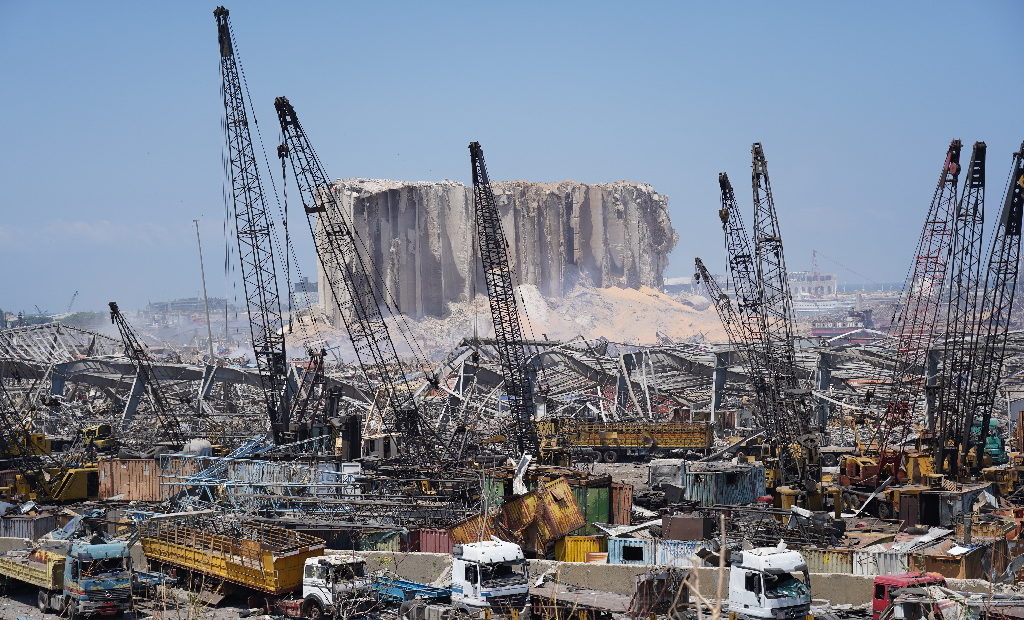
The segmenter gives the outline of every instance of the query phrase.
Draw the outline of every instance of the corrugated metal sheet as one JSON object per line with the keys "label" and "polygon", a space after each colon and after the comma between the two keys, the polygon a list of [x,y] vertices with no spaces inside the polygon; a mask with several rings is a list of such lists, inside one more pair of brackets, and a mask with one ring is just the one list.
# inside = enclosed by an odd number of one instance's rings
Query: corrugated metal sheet
{"label": "corrugated metal sheet", "polygon": [[740,467],[733,465],[727,466],[722,470],[713,470],[709,464],[702,464],[701,469],[687,469],[681,474],[684,499],[697,502],[703,506],[722,504],[736,505],[754,503],[758,497],[766,495],[766,480],[764,466],[754,465]]}
{"label": "corrugated metal sheet", "polygon": [[657,541],[656,550],[657,565],[684,567],[702,566],[703,562],[694,554],[704,545],[703,541],[679,540],[661,540]]}
{"label": "corrugated metal sheet", "polygon": [[35,540],[57,528],[57,519],[53,514],[47,513],[33,515],[24,515],[6,516],[0,519],[0,537],[24,538]]}
{"label": "corrugated metal sheet", "polygon": [[554,558],[556,561],[571,562],[585,562],[588,553],[596,553],[605,551],[605,537],[601,536],[566,536],[556,542],[555,547]]}
{"label": "corrugated metal sheet", "polygon": [[609,556],[608,563],[613,564],[623,564],[646,565],[654,564],[656,559],[655,543],[653,540],[626,538],[607,538],[607,547]]}
{"label": "corrugated metal sheet", "polygon": [[500,518],[501,525],[512,532],[522,536],[526,548],[543,553],[547,545],[584,526],[586,522],[571,487],[563,477],[540,486],[536,491],[516,498],[504,504]]}
{"label": "corrugated metal sheet", "polygon": [[804,548],[799,550],[806,562],[810,573],[832,573],[853,574],[853,549],[826,549]]}
{"label": "corrugated metal sheet", "polygon": [[161,486],[161,471],[156,459],[114,459],[98,462],[99,495],[100,500],[122,495],[122,501],[136,501],[159,502],[171,496],[171,487]]}
{"label": "corrugated metal sheet", "polygon": [[596,523],[610,523],[610,487],[591,487],[575,486],[573,490],[574,497],[583,514],[587,525],[576,533],[587,535],[596,534],[600,531],[591,524]]}
{"label": "corrugated metal sheet", "polygon": [[634,489],[632,485],[623,483],[612,483],[610,487],[610,523],[616,525],[629,525],[631,522],[631,518],[633,499],[633,493]]}
{"label": "corrugated metal sheet", "polygon": [[403,550],[415,552],[438,553],[450,554],[452,551],[452,543],[448,530],[436,529],[423,528],[423,529],[414,530],[409,533],[407,544]]}
{"label": "corrugated metal sheet", "polygon": [[877,550],[863,550],[852,553],[852,572],[856,575],[872,576],[896,574],[909,572],[909,554],[900,552]]}
{"label": "corrugated metal sheet", "polygon": [[491,517],[484,515],[476,515],[453,526],[448,530],[451,542],[454,544],[462,544],[490,540],[495,534],[495,524]]}

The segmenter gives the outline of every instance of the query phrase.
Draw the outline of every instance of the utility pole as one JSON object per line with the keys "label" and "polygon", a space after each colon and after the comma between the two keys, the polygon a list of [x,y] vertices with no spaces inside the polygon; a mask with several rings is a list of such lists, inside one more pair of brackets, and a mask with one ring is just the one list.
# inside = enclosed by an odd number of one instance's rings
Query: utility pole
{"label": "utility pole", "polygon": [[205,276],[205,271],[201,241],[198,224],[199,219],[193,219],[196,232],[199,254],[199,258],[205,310],[207,322],[208,339],[210,359],[210,364],[214,364],[215,358],[212,337],[212,329],[211,318],[208,300]]}

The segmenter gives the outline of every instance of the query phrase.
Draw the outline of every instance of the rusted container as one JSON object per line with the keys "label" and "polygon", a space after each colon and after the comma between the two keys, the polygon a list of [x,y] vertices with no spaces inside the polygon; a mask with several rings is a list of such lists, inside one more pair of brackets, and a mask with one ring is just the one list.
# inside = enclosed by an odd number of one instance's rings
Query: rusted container
{"label": "rusted container", "polygon": [[616,525],[627,525],[631,524],[631,519],[633,500],[633,487],[631,484],[619,483],[612,483],[610,487],[610,523]]}
{"label": "rusted container", "polygon": [[566,536],[556,542],[555,547],[554,558],[556,561],[569,562],[586,562],[588,553],[598,553],[606,551],[605,536]]}
{"label": "rusted container", "polygon": [[121,501],[136,501],[159,502],[171,496],[171,487],[161,485],[161,471],[157,461],[150,459],[114,459],[98,462],[99,499],[107,499],[121,495]]}
{"label": "rusted container", "polygon": [[462,544],[490,540],[495,534],[495,524],[492,517],[485,515],[476,515],[460,522],[453,526],[448,530],[450,541],[454,544]]}
{"label": "rusted container", "polygon": [[700,541],[713,537],[715,529],[715,520],[711,518],[686,515],[663,515],[662,520],[662,537],[667,540],[690,541]]}
{"label": "rusted container", "polygon": [[423,528],[423,529],[414,530],[409,533],[404,551],[416,552],[439,553],[450,554],[452,551],[452,542],[448,530]]}
{"label": "rusted container", "polygon": [[804,548],[799,550],[806,562],[809,572],[818,574],[825,573],[853,574],[853,549],[828,549]]}
{"label": "rusted container", "polygon": [[546,549],[547,545],[584,526],[586,522],[570,486],[565,478],[560,478],[540,486],[534,491],[507,502],[502,508],[500,522],[505,529],[522,537],[527,548],[541,553]]}
{"label": "rusted container", "polygon": [[16,515],[0,518],[0,537],[23,538],[35,540],[57,528],[57,519],[52,513],[42,513],[33,515]]}

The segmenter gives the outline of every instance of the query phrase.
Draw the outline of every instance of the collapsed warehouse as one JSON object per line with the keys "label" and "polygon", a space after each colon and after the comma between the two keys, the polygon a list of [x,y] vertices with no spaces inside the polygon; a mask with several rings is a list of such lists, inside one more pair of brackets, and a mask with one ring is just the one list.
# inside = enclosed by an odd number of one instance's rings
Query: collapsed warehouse
{"label": "collapsed warehouse", "polygon": [[[274,617],[426,617],[538,615],[545,618],[698,617],[728,613],[735,617],[933,617],[954,605],[964,618],[1024,617],[1024,600],[1011,592],[1021,570],[1021,443],[1008,430],[1024,428],[996,403],[1019,389],[1024,335],[1011,329],[1024,205],[1024,164],[1018,151],[987,259],[982,255],[985,145],[976,143],[961,187],[960,141],[950,144],[899,307],[888,333],[860,330],[820,342],[801,341],[795,324],[779,225],[762,145],[752,145],[753,235],[745,228],[729,176],[720,175],[721,219],[728,251],[728,293],[697,258],[697,278],[720,319],[729,342],[647,346],[582,337],[559,341],[527,332],[521,282],[556,296],[583,280],[593,285],[657,286],[673,243],[666,198],[644,184],[492,184],[479,142],[469,144],[472,186],[338,182],[327,173],[288,98],[274,100],[283,140],[276,152],[293,177],[314,244],[326,315],[347,333],[352,359],[330,358],[323,338],[295,335],[281,304],[276,263],[293,250],[280,246],[249,127],[251,115],[226,8],[217,20],[233,213],[254,364],[232,364],[211,354],[205,361],[173,347],[152,348],[114,301],[108,307],[116,337],[57,323],[0,330],[0,422],[4,427],[0,533],[23,542],[0,556],[0,573],[9,581],[34,586],[40,611],[164,618],[194,604],[233,604]],[[402,316],[441,315],[446,304],[478,290],[487,292],[493,337],[469,336],[437,362],[418,354]],[[458,247],[439,242],[439,212],[420,198],[442,194]]]}

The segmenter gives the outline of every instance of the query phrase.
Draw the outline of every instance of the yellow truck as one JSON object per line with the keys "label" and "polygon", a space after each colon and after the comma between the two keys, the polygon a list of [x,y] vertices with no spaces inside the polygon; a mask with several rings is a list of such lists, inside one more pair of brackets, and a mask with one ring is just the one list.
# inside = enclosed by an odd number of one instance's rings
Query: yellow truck
{"label": "yellow truck", "polygon": [[705,451],[713,447],[713,431],[711,425],[705,422],[674,421],[652,422],[611,422],[579,421],[571,419],[541,421],[537,427],[543,443],[568,450],[572,453],[586,455],[593,459],[611,463],[626,457],[655,457],[666,456],[672,451],[681,450]]}
{"label": "yellow truck", "polygon": [[226,582],[275,596],[280,596],[301,588],[305,559],[324,555],[325,540],[313,536],[253,521],[219,522],[190,519],[151,521],[143,524],[140,533],[140,542],[149,561],[211,578],[212,582]]}

